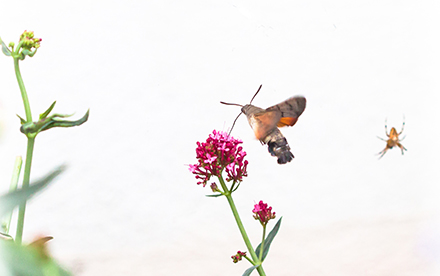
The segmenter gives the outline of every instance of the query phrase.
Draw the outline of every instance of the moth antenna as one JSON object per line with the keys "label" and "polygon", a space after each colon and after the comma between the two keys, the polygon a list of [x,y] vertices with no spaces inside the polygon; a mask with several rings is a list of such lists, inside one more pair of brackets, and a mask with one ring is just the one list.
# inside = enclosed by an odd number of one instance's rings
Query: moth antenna
{"label": "moth antenna", "polygon": [[237,120],[242,113],[240,113],[236,118],[234,121],[232,126],[229,132],[228,136],[230,136],[231,132],[232,132],[233,128],[234,127]]}
{"label": "moth antenna", "polygon": [[220,101],[221,104],[229,105],[233,105],[243,107],[243,105],[231,103],[227,103]]}
{"label": "moth antenna", "polygon": [[262,83],[259,88],[255,94],[252,98],[250,102],[250,104],[251,104],[253,100],[259,92],[262,87]]}

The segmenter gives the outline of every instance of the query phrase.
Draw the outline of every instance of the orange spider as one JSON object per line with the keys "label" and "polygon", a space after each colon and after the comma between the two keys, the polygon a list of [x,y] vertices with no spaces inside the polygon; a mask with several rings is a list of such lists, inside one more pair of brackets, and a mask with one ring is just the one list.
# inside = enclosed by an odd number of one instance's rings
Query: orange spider
{"label": "orange spider", "polygon": [[408,150],[401,144],[399,143],[406,137],[404,136],[400,141],[399,139],[399,135],[401,135],[404,129],[405,123],[405,121],[403,121],[402,129],[398,134],[394,126],[391,130],[389,134],[388,135],[387,128],[387,120],[385,120],[385,128],[386,134],[389,139],[384,139],[380,137],[377,137],[380,139],[387,142],[385,149],[378,153],[378,156],[380,153],[380,155],[379,159],[383,157],[386,152],[396,146],[400,148],[403,156],[404,150]]}

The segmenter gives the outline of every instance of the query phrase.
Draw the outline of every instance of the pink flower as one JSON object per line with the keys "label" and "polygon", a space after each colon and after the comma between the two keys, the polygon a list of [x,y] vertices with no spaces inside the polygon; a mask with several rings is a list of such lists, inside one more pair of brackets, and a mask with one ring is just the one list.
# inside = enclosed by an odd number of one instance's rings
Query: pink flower
{"label": "pink flower", "polygon": [[222,171],[225,170],[227,174],[226,181],[242,182],[242,177],[247,176],[247,167],[248,161],[243,159],[246,155],[242,148],[238,146],[242,141],[234,138],[225,132],[213,130],[213,132],[204,143],[198,142],[197,141],[196,156],[198,163],[193,165],[189,165],[189,171],[196,175],[196,179],[201,180],[196,183],[199,184],[203,184],[204,187],[212,176],[221,176]]}
{"label": "pink flower", "polygon": [[259,203],[254,205],[254,208],[252,212],[255,214],[254,217],[255,219],[260,221],[263,225],[267,224],[268,221],[275,218],[275,212],[272,213],[272,207],[267,207],[269,206],[261,201]]}
{"label": "pink flower", "polygon": [[242,260],[242,257],[246,256],[246,252],[237,251],[237,254],[230,257],[232,258],[234,263],[238,263],[237,262]]}

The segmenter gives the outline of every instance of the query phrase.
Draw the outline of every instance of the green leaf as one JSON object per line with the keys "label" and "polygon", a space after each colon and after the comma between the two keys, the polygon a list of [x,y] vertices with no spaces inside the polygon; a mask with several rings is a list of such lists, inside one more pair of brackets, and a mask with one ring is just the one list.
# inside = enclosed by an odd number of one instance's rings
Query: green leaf
{"label": "green leaf", "polygon": [[218,197],[224,195],[222,194],[216,194],[212,195],[206,195],[206,197]]}
{"label": "green leaf", "polygon": [[13,240],[13,237],[6,233],[0,233],[0,239],[5,240]]}
{"label": "green leaf", "polygon": [[42,179],[35,182],[26,189],[19,189],[15,191],[6,194],[0,197],[0,217],[2,217],[10,212],[17,206],[23,203],[38,192],[45,187],[55,178],[65,170],[65,166],[61,166],[54,170]]}
{"label": "green leaf", "polygon": [[[277,234],[281,223],[282,217],[281,217],[271,231],[265,240],[262,259],[261,261],[263,261],[267,255],[271,244],[274,238]],[[258,257],[260,253],[260,251],[261,243],[260,243],[257,248],[255,252]]]}
{"label": "green leaf", "polygon": [[44,276],[42,269],[38,264],[38,253],[30,248],[16,244],[15,242],[0,240],[0,251],[1,253],[0,257],[1,275],[13,276],[18,275],[40,276]]}
{"label": "green leaf", "polygon": [[67,117],[72,115],[65,115],[55,114],[37,123],[38,125],[42,125],[40,129],[39,127],[39,132],[47,130],[54,127],[70,127],[79,126],[86,122],[88,120],[89,114],[89,109],[84,116],[80,119],[75,121],[68,121],[56,120],[57,117]]}
{"label": "green leaf", "polygon": [[253,266],[247,269],[242,276],[248,276],[260,265],[257,265]]}
{"label": "green leaf", "polygon": [[20,127],[20,131],[30,138],[30,136],[34,137],[40,132],[56,127],[72,127],[81,125],[87,121],[89,114],[89,109],[84,116],[80,119],[75,121],[60,120],[56,118],[63,118],[73,116],[71,115],[54,114],[49,117],[43,118],[36,122],[27,122]]}
{"label": "green leaf", "polygon": [[40,120],[47,117],[49,114],[53,109],[56,103],[56,102],[55,100],[52,104],[44,113],[40,114],[39,118]]}
{"label": "green leaf", "polygon": [[22,246],[10,241],[0,240],[0,275],[5,276],[15,276],[19,275],[34,276],[69,276],[73,275],[62,268],[49,256],[45,256],[40,253],[37,248],[30,246]]}
{"label": "green leaf", "polygon": [[26,120],[25,120],[17,114],[16,114],[19,118],[21,122],[21,126],[22,125],[26,123]]}
{"label": "green leaf", "polygon": [[49,117],[44,118],[37,123],[41,123],[41,121],[47,122],[50,121],[61,121],[59,122],[63,121],[56,118],[66,118],[71,117],[75,114],[54,114]]}
{"label": "green leaf", "polygon": [[5,44],[1,38],[0,39],[2,50],[2,52],[7,56],[11,56],[11,52],[7,46]]}

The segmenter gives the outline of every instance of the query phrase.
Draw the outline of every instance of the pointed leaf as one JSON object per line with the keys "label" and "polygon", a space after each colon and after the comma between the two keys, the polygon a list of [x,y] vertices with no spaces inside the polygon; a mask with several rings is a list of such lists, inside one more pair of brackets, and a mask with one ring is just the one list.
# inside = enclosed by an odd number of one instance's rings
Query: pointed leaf
{"label": "pointed leaf", "polygon": [[42,120],[40,119],[46,118],[53,109],[56,103],[56,102],[55,100],[52,104],[44,113],[40,114],[40,115],[39,119]]}
{"label": "pointed leaf", "polygon": [[257,247],[255,251],[257,257],[261,256],[260,255],[260,252],[261,242]]}
{"label": "pointed leaf", "polygon": [[54,127],[70,127],[79,126],[86,122],[88,119],[89,113],[89,109],[84,116],[80,119],[75,121],[66,121],[56,120],[53,118],[59,117],[63,117],[72,116],[70,115],[63,115],[55,114],[48,118],[46,118],[51,120],[47,122],[44,122],[44,124],[39,130],[40,132],[43,131],[47,130]]}
{"label": "pointed leaf", "polygon": [[49,119],[56,121],[57,121],[56,118],[66,118],[70,117],[74,115],[74,113],[72,114],[54,114],[49,117]]}
{"label": "pointed leaf", "polygon": [[260,265],[257,265],[253,266],[247,269],[242,276],[248,276]]}
{"label": "pointed leaf", "polygon": [[8,47],[7,47],[3,41],[3,40],[0,39],[2,50],[3,53],[7,56],[11,56],[11,52]]}
{"label": "pointed leaf", "polygon": [[53,237],[49,236],[43,236],[45,237],[40,237],[33,241],[28,245],[33,246],[40,247],[42,246],[49,241],[53,239]]}
{"label": "pointed leaf", "polygon": [[0,233],[0,239],[7,240],[13,240],[13,237],[6,233]]}
{"label": "pointed leaf", "polygon": [[223,195],[221,194],[216,194],[212,195],[206,195],[206,197],[218,197]]}
{"label": "pointed leaf", "polygon": [[[265,240],[262,259],[261,261],[263,261],[267,255],[271,244],[274,238],[278,232],[281,223],[282,217],[281,217],[271,231]],[[257,247],[256,251],[255,252],[258,257],[260,253],[261,242]]]}
{"label": "pointed leaf", "polygon": [[2,217],[12,210],[17,206],[23,203],[32,196],[45,187],[55,178],[65,170],[65,166],[61,166],[56,169],[42,179],[37,181],[25,189],[19,189],[13,192],[8,193],[0,197],[0,217]]}
{"label": "pointed leaf", "polygon": [[16,114],[19,118],[21,122],[21,126],[22,125],[26,123],[26,120],[25,120],[17,114]]}

